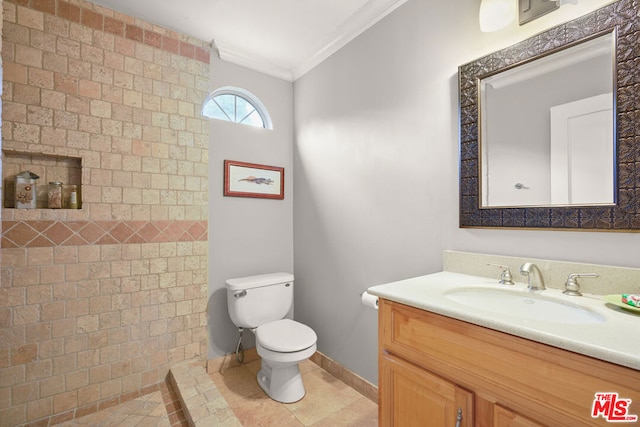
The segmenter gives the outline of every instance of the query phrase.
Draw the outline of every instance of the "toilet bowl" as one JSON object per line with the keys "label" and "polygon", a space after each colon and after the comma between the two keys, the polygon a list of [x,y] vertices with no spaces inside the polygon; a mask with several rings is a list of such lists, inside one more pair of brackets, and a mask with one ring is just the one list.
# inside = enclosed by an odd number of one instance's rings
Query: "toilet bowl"
{"label": "toilet bowl", "polygon": [[293,275],[286,273],[275,273],[227,280],[227,299],[231,320],[241,331],[245,328],[250,329],[256,337],[256,350],[261,359],[261,368],[257,375],[257,381],[268,396],[277,401],[284,403],[296,402],[304,397],[305,391],[298,364],[312,356],[317,348],[317,335],[310,327],[288,318],[293,304]]}
{"label": "toilet bowl", "polygon": [[257,352],[261,359],[261,369],[257,376],[258,382],[262,389],[274,400],[285,403],[296,402],[304,397],[305,391],[299,368],[299,362],[307,359],[315,353],[317,337],[314,331],[306,325],[287,319],[283,319],[258,327],[255,331]]}

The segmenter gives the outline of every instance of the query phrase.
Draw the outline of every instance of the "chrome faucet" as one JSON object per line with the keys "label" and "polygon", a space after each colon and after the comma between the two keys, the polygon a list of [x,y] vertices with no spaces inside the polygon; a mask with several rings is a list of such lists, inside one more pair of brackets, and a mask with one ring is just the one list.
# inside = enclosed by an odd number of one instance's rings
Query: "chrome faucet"
{"label": "chrome faucet", "polygon": [[506,266],[498,264],[491,263],[487,263],[487,265],[494,266],[500,268],[502,272],[501,273],[501,279],[499,282],[500,284],[509,285],[514,285],[513,278],[511,274],[511,272],[508,266]]}
{"label": "chrome faucet", "polygon": [[523,264],[520,268],[520,274],[528,277],[528,286],[529,290],[533,291],[538,290],[544,290],[546,289],[542,275],[538,267],[532,263],[528,262]]}

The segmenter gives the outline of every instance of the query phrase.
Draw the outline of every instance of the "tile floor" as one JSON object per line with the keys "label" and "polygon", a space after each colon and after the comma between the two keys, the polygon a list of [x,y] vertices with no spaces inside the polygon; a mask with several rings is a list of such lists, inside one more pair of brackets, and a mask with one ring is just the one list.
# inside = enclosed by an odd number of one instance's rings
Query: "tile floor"
{"label": "tile floor", "polygon": [[[290,404],[281,404],[270,399],[257,384],[255,377],[260,368],[260,361],[256,360],[243,365],[228,368],[209,374],[235,415],[245,427],[373,427],[377,426],[378,406],[309,360],[303,362],[300,366],[307,394],[301,401]],[[140,427],[187,427],[186,423],[175,392],[164,384],[158,391],[75,420],[59,424],[62,427],[108,427],[115,426]]]}
{"label": "tile floor", "polygon": [[302,362],[300,366],[307,395],[300,401],[290,404],[283,404],[273,401],[262,391],[255,378],[260,368],[260,361],[256,360],[242,365],[209,374],[219,391],[227,401],[236,416],[245,427],[301,427],[305,426],[320,427],[368,427],[377,426],[378,409],[377,405],[309,360]]}

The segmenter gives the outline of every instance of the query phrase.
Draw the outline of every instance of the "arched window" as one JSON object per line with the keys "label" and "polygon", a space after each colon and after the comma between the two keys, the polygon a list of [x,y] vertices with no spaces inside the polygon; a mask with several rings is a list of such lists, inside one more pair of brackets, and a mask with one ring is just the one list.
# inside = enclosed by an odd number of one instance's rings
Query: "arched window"
{"label": "arched window", "polygon": [[272,125],[270,117],[266,109],[259,99],[249,92],[240,88],[226,86],[216,90],[208,96],[203,105],[202,112],[203,116],[247,125],[257,127],[272,129]]}

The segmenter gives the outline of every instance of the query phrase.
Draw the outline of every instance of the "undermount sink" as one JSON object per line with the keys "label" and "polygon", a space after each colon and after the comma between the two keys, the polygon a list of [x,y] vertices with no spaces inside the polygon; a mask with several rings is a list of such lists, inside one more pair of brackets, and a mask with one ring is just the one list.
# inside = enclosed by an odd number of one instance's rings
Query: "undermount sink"
{"label": "undermount sink", "polygon": [[588,308],[543,296],[538,293],[523,291],[514,291],[505,289],[487,288],[464,288],[451,290],[445,294],[447,298],[459,304],[478,310],[512,316],[527,320],[532,320],[568,324],[602,323],[606,320],[604,316]]}

